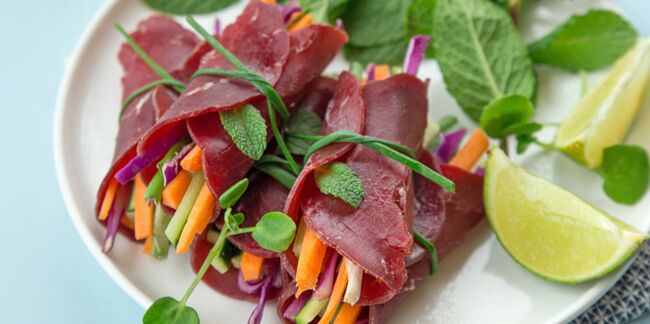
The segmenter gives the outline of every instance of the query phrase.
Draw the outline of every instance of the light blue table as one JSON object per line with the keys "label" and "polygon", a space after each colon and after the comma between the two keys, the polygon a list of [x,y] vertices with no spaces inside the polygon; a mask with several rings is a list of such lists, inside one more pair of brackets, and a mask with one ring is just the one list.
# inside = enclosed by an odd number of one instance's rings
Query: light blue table
{"label": "light blue table", "polygon": [[[0,188],[0,205],[5,206],[1,220],[0,255],[0,323],[139,323],[144,311],[124,293],[97,264],[81,241],[68,217],[56,182],[52,152],[52,118],[57,92],[64,68],[64,61],[69,56],[82,32],[104,0],[44,0],[30,1],[3,1],[0,11],[0,60],[2,75],[0,79],[0,140],[2,151],[0,155],[0,178],[4,184]],[[619,1],[642,34],[650,35],[650,2],[639,0]]]}

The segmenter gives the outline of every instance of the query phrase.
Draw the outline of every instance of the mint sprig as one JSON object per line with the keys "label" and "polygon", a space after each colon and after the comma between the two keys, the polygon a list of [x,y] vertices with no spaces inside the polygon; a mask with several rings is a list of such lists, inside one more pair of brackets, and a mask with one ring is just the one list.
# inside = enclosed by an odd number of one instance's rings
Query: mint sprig
{"label": "mint sprig", "polygon": [[643,148],[633,145],[615,145],[604,150],[602,163],[600,168],[600,172],[604,180],[603,188],[606,194],[613,200],[622,204],[632,205],[639,201],[647,191],[650,182],[649,169],[650,169],[647,152]]}
{"label": "mint sprig", "polygon": [[314,175],[316,184],[322,193],[336,197],[347,203],[356,209],[360,206],[365,195],[363,183],[356,173],[344,163],[340,162],[332,162],[315,170]]}

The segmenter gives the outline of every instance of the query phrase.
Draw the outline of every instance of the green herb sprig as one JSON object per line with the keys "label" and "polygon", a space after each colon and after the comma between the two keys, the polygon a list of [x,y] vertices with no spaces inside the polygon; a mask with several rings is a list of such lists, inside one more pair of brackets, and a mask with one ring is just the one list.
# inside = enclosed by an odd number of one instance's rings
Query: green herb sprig
{"label": "green herb sprig", "polygon": [[251,82],[267,99],[267,105],[269,112],[269,118],[272,130],[279,147],[285,158],[290,163],[290,167],[294,174],[299,173],[300,168],[294,159],[285,142],[279,129],[275,114],[276,112],[284,119],[289,118],[289,112],[279,95],[275,90],[272,85],[262,78],[253,73],[218,41],[211,35],[191,16],[187,16],[186,20],[210,45],[230,62],[238,71],[231,71],[212,69],[204,69],[197,71],[198,75],[205,75],[210,74],[215,75],[237,77]]}
{"label": "green herb sprig", "polygon": [[414,230],[413,235],[414,239],[424,248],[427,250],[430,256],[430,262],[431,262],[429,274],[431,275],[437,272],[438,263],[437,256],[437,250],[434,244],[428,240],[421,234],[418,231]]}
{"label": "green herb sprig", "polygon": [[219,197],[220,206],[224,209],[224,225],[217,239],[190,285],[179,302],[171,297],[164,297],[157,300],[148,308],[143,317],[143,324],[158,324],[162,323],[185,324],[196,324],[200,322],[197,312],[192,308],[186,305],[189,298],[209,268],[213,260],[222,253],[228,237],[245,233],[252,233],[253,238],[264,248],[276,252],[282,252],[288,248],[295,236],[296,226],[293,220],[288,216],[279,212],[266,213],[254,227],[244,228],[238,228],[244,222],[244,215],[240,213],[232,214],[232,208],[248,189],[249,180],[244,178],[232,186]]}

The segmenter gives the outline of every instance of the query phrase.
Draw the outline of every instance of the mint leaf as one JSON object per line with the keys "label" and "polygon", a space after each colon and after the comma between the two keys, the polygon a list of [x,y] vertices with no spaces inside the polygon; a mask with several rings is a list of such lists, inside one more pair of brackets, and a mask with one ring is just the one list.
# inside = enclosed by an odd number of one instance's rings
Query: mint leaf
{"label": "mint leaf", "polygon": [[631,25],[623,18],[612,11],[600,10],[592,10],[583,15],[574,16],[562,25],[546,36],[529,45],[529,52],[534,62],[553,66],[571,71],[577,71],[581,70],[590,71],[597,70],[609,66],[636,43],[637,33]]}
{"label": "mint leaf", "polygon": [[249,104],[246,104],[238,108],[219,112],[220,118],[223,126],[237,147],[247,156],[254,160],[258,160],[263,154],[267,144],[267,127],[264,119],[256,108]]}
{"label": "mint leaf", "polygon": [[521,124],[527,123],[532,117],[534,113],[534,109],[532,104],[528,98],[520,95],[511,95],[506,97],[498,98],[493,101],[484,109],[480,119],[480,124],[483,129],[490,137],[499,139],[514,133],[507,131],[510,127]]}
{"label": "mint leaf", "polygon": [[286,250],[294,239],[296,230],[296,225],[292,218],[280,212],[271,212],[266,214],[265,214],[257,224],[252,234],[253,239],[259,243],[264,248],[271,251],[280,253]]}
{"label": "mint leaf", "polygon": [[363,63],[364,65],[370,63],[396,65],[402,64],[408,45],[408,41],[402,39],[394,42],[372,46],[355,46],[348,43],[344,48],[344,52],[345,58],[349,61],[353,61]]}
{"label": "mint leaf", "polygon": [[482,111],[493,99],[514,94],[519,94],[532,100],[536,86],[536,79],[528,53],[511,19],[506,12],[493,3],[483,0],[466,0],[460,1],[438,0],[434,17],[434,30],[433,37],[436,56],[448,90],[452,94],[469,117],[476,121],[480,119]]}
{"label": "mint leaf", "polygon": [[316,183],[321,192],[339,198],[355,208],[359,208],[360,205],[365,195],[365,191],[362,182],[354,171],[345,164],[340,162],[334,162],[315,170],[315,177]]}
{"label": "mint leaf", "polygon": [[[299,107],[293,111],[286,126],[286,131],[297,134],[306,135],[318,135],[322,127],[322,122],[319,116],[315,113],[305,108]],[[314,141],[299,139],[290,136],[286,138],[287,146],[291,153],[298,155],[304,155],[309,147],[313,144]]]}
{"label": "mint leaf", "polygon": [[217,11],[237,2],[237,0],[144,0],[145,4],[154,10],[165,13],[176,15],[201,14],[209,13]]}
{"label": "mint leaf", "polygon": [[155,301],[147,310],[143,318],[143,324],[196,324],[200,323],[199,317],[196,311],[171,297],[164,297]]}
{"label": "mint leaf", "polygon": [[350,3],[342,18],[347,32],[349,36],[349,44],[356,46],[361,46],[365,47],[386,44],[405,39],[405,35],[406,14],[410,5],[413,0],[384,0],[380,1],[372,0],[358,0]]}
{"label": "mint leaf", "polygon": [[603,187],[606,194],[613,200],[619,203],[631,205],[640,200],[644,195],[648,188],[649,182],[649,165],[648,156],[645,150],[639,146],[629,145],[615,145],[604,150],[601,171],[604,181]]}
{"label": "mint leaf", "polygon": [[[415,0],[408,9],[407,16],[407,40],[416,35],[427,35],[432,36],[434,27],[434,13],[437,1],[438,0]],[[435,52],[433,46],[433,42],[430,42],[426,52],[427,57],[433,57]]]}

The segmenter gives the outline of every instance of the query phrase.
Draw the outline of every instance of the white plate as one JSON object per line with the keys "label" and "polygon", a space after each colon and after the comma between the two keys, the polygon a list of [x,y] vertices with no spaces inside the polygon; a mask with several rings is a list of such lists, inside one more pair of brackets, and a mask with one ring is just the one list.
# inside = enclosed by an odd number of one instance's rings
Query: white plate
{"label": "white plate", "polygon": [[[130,29],[151,12],[138,1],[111,1],[101,10],[87,30],[70,61],[60,92],[54,127],[54,153],[59,182],[71,218],[87,247],[110,276],[135,300],[145,308],[160,296],[181,297],[193,276],[186,256],[171,255],[167,262],[161,263],[142,253],[142,246],[119,236],[112,252],[106,256],[100,252],[105,230],[94,218],[93,208],[97,188],[111,160],[117,128],[117,115],[120,104],[120,67],[115,57],[123,38],[111,27],[115,21]],[[482,323],[551,323],[567,321],[576,316],[610,288],[622,272],[615,273],[596,282],[574,286],[568,286],[547,282],[529,273],[514,262],[504,251],[486,225],[441,264],[439,273],[419,286],[393,318],[393,322]],[[603,194],[599,177],[556,153],[546,154],[532,150],[527,154],[516,159],[524,166],[585,198],[596,205],[642,230],[650,228],[650,194],[634,207],[615,205]],[[560,121],[578,98],[579,84],[578,76],[540,67],[539,97],[537,119],[544,121]],[[582,12],[593,7],[614,7],[612,1],[575,0],[571,2],[560,0],[541,1],[524,15],[523,22],[533,22],[524,26],[526,41],[539,37],[574,13]],[[224,297],[201,284],[189,302],[200,314],[204,322],[244,323],[254,305]],[[422,76],[431,78],[430,97],[432,117],[437,118],[447,114],[459,115],[464,123],[468,124],[454,100],[447,94],[435,62],[430,61],[421,69]],[[638,143],[647,138],[650,127],[650,109],[644,109],[645,116],[639,119],[645,125],[637,125],[629,141]],[[217,14],[225,24],[233,21],[245,2]],[[266,323],[279,322],[273,305],[268,305],[264,319]],[[332,69],[348,66],[340,59]],[[213,17],[201,17],[207,26]]]}

